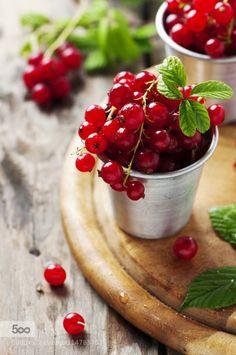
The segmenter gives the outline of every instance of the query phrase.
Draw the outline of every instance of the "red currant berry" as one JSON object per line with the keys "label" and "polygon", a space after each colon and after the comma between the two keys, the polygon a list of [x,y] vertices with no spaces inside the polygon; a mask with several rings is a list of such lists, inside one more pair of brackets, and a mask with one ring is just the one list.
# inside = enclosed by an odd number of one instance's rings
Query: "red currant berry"
{"label": "red currant berry", "polygon": [[198,148],[202,140],[202,136],[201,136],[200,132],[196,131],[196,133],[191,137],[186,136],[182,133],[179,133],[179,134],[178,138],[181,146],[185,149],[189,150]]}
{"label": "red currant berry", "polygon": [[193,40],[193,35],[186,25],[178,23],[179,24],[175,24],[170,31],[170,36],[174,42],[186,48],[187,48],[192,44]]}
{"label": "red currant berry", "polygon": [[148,174],[152,173],[156,171],[158,167],[160,158],[158,153],[156,153],[149,149],[147,149],[136,154],[135,161],[135,165],[137,169],[138,170],[147,174]]}
{"label": "red currant berry", "polygon": [[95,159],[92,155],[88,153],[84,153],[84,154],[79,155],[76,160],[75,164],[77,169],[81,172],[91,172],[93,169],[95,165]]}
{"label": "red currant berry", "polygon": [[51,100],[51,92],[47,85],[41,83],[37,83],[32,89],[32,99],[40,105],[44,105],[49,103]]}
{"label": "red currant berry", "polygon": [[120,79],[119,84],[126,85],[132,90],[133,88],[134,81],[133,81],[126,79]]}
{"label": "red currant berry", "polygon": [[139,105],[135,103],[129,103],[122,107],[122,109],[118,112],[118,116],[122,123],[127,129],[134,130],[140,128],[144,121],[145,117],[145,115],[142,107]]}
{"label": "red currant berry", "polygon": [[90,135],[89,135],[85,142],[85,146],[88,151],[93,154],[101,154],[107,149],[107,145],[108,145],[106,140],[103,136],[103,135],[98,133],[94,133]]}
{"label": "red currant berry", "polygon": [[206,14],[201,12],[194,9],[193,8],[186,16],[186,22],[189,29],[193,32],[201,32],[206,28],[207,22],[207,16]]}
{"label": "red currant berry", "polygon": [[145,192],[144,185],[139,181],[128,181],[127,186],[127,190],[126,190],[128,198],[134,201],[136,201],[142,198],[144,198],[145,194]]}
{"label": "red currant berry", "polygon": [[101,106],[97,105],[92,105],[88,107],[85,112],[85,120],[89,122],[94,124],[95,126],[99,127],[103,126],[106,120],[106,113],[104,109]]}
{"label": "red currant berry", "polygon": [[44,277],[47,282],[51,285],[54,286],[58,286],[62,285],[65,281],[66,277],[66,273],[64,269],[61,265],[55,264],[53,263],[46,267],[46,268],[44,271]]}
{"label": "red currant berry", "polygon": [[49,81],[53,79],[57,78],[66,74],[66,69],[64,65],[60,61],[55,58],[43,58],[39,66],[40,73],[44,81]]}
{"label": "red currant berry", "polygon": [[30,89],[35,85],[40,82],[41,79],[39,70],[37,67],[30,65],[28,65],[25,70],[22,77],[24,82],[25,86]]}
{"label": "red currant berry", "polygon": [[53,97],[57,99],[63,98],[68,96],[71,90],[70,83],[67,77],[63,76],[65,77],[59,77],[50,81],[50,87],[52,94]]}
{"label": "red currant berry", "polygon": [[123,170],[121,166],[118,162],[111,160],[105,163],[104,163],[101,169],[101,176],[104,181],[109,184],[115,184],[122,181],[123,177]]}
{"label": "red currant berry", "polygon": [[225,116],[225,112],[223,106],[219,105],[220,104],[216,104],[209,107],[208,106],[208,111],[210,119],[211,125],[215,126],[218,125],[222,124],[224,120]]}
{"label": "red currant berry", "polygon": [[174,254],[179,258],[185,260],[189,260],[193,258],[196,254],[198,250],[198,246],[196,241],[192,238],[188,236],[182,236],[177,239],[174,244],[173,247]]}
{"label": "red currant berry", "polygon": [[43,54],[42,52],[38,52],[40,53],[32,54],[30,55],[28,59],[28,64],[36,66],[40,64],[40,63],[43,58]]}
{"label": "red currant berry", "polygon": [[164,157],[166,156],[162,157],[161,157],[158,169],[159,172],[164,172],[162,173],[169,172],[176,170],[176,164],[174,160],[170,157]]}
{"label": "red currant berry", "polygon": [[134,88],[133,86],[134,91],[138,91],[144,93],[149,87],[153,81],[157,80],[156,76],[153,74],[147,71],[142,71],[136,75],[134,83]]}
{"label": "red currant berry", "polygon": [[197,51],[205,53],[205,46],[207,41],[211,38],[208,32],[204,31],[199,33],[194,33],[194,45]]}
{"label": "red currant berry", "polygon": [[112,184],[110,185],[113,190],[120,192],[126,191],[126,187],[124,186],[123,182],[117,182],[119,183]]}
{"label": "red currant berry", "polygon": [[122,107],[132,99],[132,92],[129,86],[127,85],[123,85],[118,83],[113,85],[108,94],[109,106],[112,107],[112,106],[118,109],[119,109]]}
{"label": "red currant berry", "polygon": [[115,119],[106,121],[102,129],[103,134],[107,140],[107,141],[112,142],[116,141],[115,140],[115,137],[117,132],[120,127],[120,123],[118,119],[116,117]]}
{"label": "red currant berry", "polygon": [[196,10],[209,14],[214,8],[216,3],[216,0],[193,0],[193,5]]}
{"label": "red currant berry", "polygon": [[132,149],[133,149],[137,142],[138,138],[138,136],[134,133],[125,128],[122,127],[118,129],[115,136],[115,141],[118,147],[123,150],[128,151],[129,151]]}
{"label": "red currant berry", "polygon": [[170,14],[166,17],[165,24],[168,31],[176,24],[181,22],[179,16],[176,15],[178,14],[174,14],[172,13]]}
{"label": "red currant berry", "polygon": [[167,0],[168,11],[171,13],[175,13],[177,14],[181,12],[181,6],[180,1],[176,0]]}
{"label": "red currant berry", "polygon": [[70,48],[76,49],[75,45],[71,43],[67,42],[64,42],[61,46],[56,49],[56,53],[58,57],[59,56],[60,57],[62,53],[65,49]]}
{"label": "red currant berry", "polygon": [[176,136],[172,133],[171,135],[170,133],[170,142],[167,149],[167,152],[171,153],[175,153],[179,147],[179,144]]}
{"label": "red currant berry", "polygon": [[181,130],[180,128],[179,115],[178,113],[173,113],[173,114],[169,116],[169,126],[172,130],[177,132]]}
{"label": "red currant berry", "polygon": [[214,8],[214,9],[211,14],[211,15],[216,21],[219,24],[229,25],[234,15],[233,9],[232,8],[230,4],[226,2],[227,3],[221,2],[217,2],[217,3]]}
{"label": "red currant berry", "polygon": [[164,128],[167,125],[169,116],[169,112],[166,106],[158,102],[152,102],[147,106],[146,111],[147,116],[146,117],[146,121],[149,125],[154,126],[158,129]]}
{"label": "red currant berry", "polygon": [[138,104],[142,105],[143,97],[143,93],[136,91],[134,91],[133,94],[133,101]]}
{"label": "red currant berry", "polygon": [[212,38],[208,40],[205,45],[205,50],[208,55],[214,58],[216,58],[221,57],[224,53],[225,49],[225,45],[223,41],[222,41],[217,38]]}
{"label": "red currant berry", "polygon": [[70,47],[65,49],[60,53],[60,57],[62,61],[69,70],[74,70],[80,68],[82,60],[82,58],[81,54],[76,48]]}
{"label": "red currant berry", "polygon": [[113,83],[115,84],[118,83],[122,80],[124,79],[127,80],[132,81],[130,82],[134,81],[135,77],[134,74],[130,73],[132,72],[125,71],[123,71],[119,73],[115,76]]}
{"label": "red currant berry", "polygon": [[76,313],[68,313],[65,317],[63,321],[63,324],[64,328],[67,332],[68,333],[72,335],[76,335],[84,331],[85,325],[85,321],[83,317],[80,314]]}
{"label": "red currant berry", "polygon": [[170,137],[169,133],[165,130],[159,130],[152,134],[151,138],[150,140],[153,148],[158,152],[166,151],[170,143]]}
{"label": "red currant berry", "polygon": [[93,124],[89,122],[85,121],[80,125],[78,132],[79,135],[82,140],[86,140],[88,137],[90,135],[97,132],[97,127]]}

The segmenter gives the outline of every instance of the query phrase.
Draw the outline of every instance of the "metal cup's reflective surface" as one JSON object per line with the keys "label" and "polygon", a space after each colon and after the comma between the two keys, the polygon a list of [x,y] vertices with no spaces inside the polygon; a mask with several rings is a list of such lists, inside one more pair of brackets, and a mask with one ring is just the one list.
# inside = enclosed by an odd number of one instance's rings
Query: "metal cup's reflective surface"
{"label": "metal cup's reflective surface", "polygon": [[[167,7],[166,3],[163,3],[159,9],[156,18],[156,27],[159,35],[165,44],[166,56],[173,55],[179,57],[183,63],[185,67],[189,83],[197,83],[208,80],[220,80],[230,85],[235,92],[236,90],[236,56],[219,59],[211,59],[209,56],[194,52],[184,48],[174,42],[169,36],[165,30],[163,23],[163,20]],[[225,101],[219,100],[221,101],[214,100],[214,103],[220,103],[224,106],[226,113],[226,117],[225,122],[229,123],[230,122],[236,121],[236,95],[230,100]],[[209,104],[213,103],[209,99]]]}
{"label": "metal cup's reflective surface", "polygon": [[141,181],[145,184],[145,198],[137,201],[133,201],[129,200],[125,193],[121,193],[110,189],[110,191],[115,219],[119,227],[131,235],[142,238],[151,239],[157,239],[173,235],[183,228],[188,221],[190,216],[199,181],[204,163],[208,160],[215,150],[218,140],[218,130],[216,129],[213,135],[210,147],[204,156],[195,163],[186,168],[170,173],[154,174],[148,175],[132,171],[131,176]]}

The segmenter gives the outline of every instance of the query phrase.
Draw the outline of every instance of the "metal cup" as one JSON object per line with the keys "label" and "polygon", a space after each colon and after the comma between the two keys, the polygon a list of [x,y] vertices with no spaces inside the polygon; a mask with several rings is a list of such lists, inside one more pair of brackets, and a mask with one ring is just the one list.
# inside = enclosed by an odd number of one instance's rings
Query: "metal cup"
{"label": "metal cup", "polygon": [[216,128],[213,132],[211,143],[207,151],[202,158],[193,164],[185,168],[169,173],[157,173],[149,175],[140,173],[135,171],[131,171],[131,177],[144,183],[145,187],[145,198],[137,201],[132,201],[127,197],[126,193],[117,192],[111,189],[110,192],[115,219],[119,227],[129,234],[139,238],[152,239],[158,239],[173,235],[181,230],[186,224],[190,217],[199,181],[204,164],[211,156],[215,150],[218,140],[218,129]]}
{"label": "metal cup", "polygon": [[[164,18],[167,8],[167,4],[163,2],[158,11],[156,17],[156,26],[158,34],[164,42],[165,46],[165,51],[167,56],[174,55],[181,59],[185,67],[189,83],[197,83],[208,80],[219,80],[224,82],[231,86],[234,91],[236,91],[236,56],[219,59],[213,59],[206,55],[194,52],[183,47],[174,42],[167,33],[164,27]],[[221,100],[218,102],[224,105],[226,113],[225,123],[236,121],[236,94],[233,99],[226,101]],[[209,99],[209,104],[213,104]],[[218,103],[216,99],[213,103]]]}

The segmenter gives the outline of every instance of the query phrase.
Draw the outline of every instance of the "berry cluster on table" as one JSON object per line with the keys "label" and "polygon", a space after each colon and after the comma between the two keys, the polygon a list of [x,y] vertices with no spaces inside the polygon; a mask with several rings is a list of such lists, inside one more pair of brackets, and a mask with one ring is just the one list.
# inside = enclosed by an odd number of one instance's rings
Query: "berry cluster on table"
{"label": "berry cluster on table", "polygon": [[236,55],[236,1],[234,0],[219,1],[215,0],[167,0],[167,12],[164,21],[164,23],[166,30],[173,41],[182,46],[195,52],[206,54],[213,58],[218,58],[224,56],[229,56]]}
{"label": "berry cluster on table", "polygon": [[[77,150],[76,167],[81,172],[91,172],[95,165],[95,154],[104,162],[98,173],[101,178],[115,190],[121,192],[125,191],[130,199],[137,200],[144,197],[145,191],[143,183],[137,179],[130,177],[131,169],[146,174],[171,172],[191,165],[203,156],[209,147],[212,135],[212,128],[202,135],[198,130],[192,137],[184,135],[180,128],[179,113],[180,100],[169,99],[160,94],[157,89],[158,77],[151,72],[143,71],[135,75],[129,72],[123,71],[116,75],[112,86],[108,93],[108,99],[105,106],[91,105],[86,109],[84,122],[80,125],[78,133],[83,143],[83,147]],[[212,127],[221,124],[224,119],[224,108],[220,105],[211,105],[208,110]],[[191,97],[191,92],[195,85],[180,88],[183,99],[192,99],[205,106],[205,99],[195,96]]]}

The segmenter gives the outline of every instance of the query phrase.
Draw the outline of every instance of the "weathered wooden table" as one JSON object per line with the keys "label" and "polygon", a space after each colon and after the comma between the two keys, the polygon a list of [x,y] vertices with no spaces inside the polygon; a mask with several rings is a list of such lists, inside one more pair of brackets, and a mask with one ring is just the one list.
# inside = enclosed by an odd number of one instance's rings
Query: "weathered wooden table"
{"label": "weathered wooden table", "polygon": [[[85,280],[74,260],[65,240],[60,219],[59,204],[59,186],[61,167],[66,148],[80,121],[85,107],[92,103],[102,101],[105,93],[111,84],[112,77],[102,76],[85,77],[74,100],[73,106],[69,104],[47,112],[41,111],[30,101],[24,100],[24,90],[21,80],[21,73],[25,64],[18,54],[22,39],[22,31],[18,23],[20,14],[30,11],[39,11],[56,17],[73,14],[76,3],[71,0],[32,0],[0,0],[0,46],[1,50],[0,91],[0,264],[1,289],[0,328],[3,321],[34,321],[37,335],[31,338],[17,337],[0,337],[0,355],[63,354],[89,354],[94,355],[117,354],[122,355],[137,354],[177,354],[171,350],[147,337],[125,321],[105,304]],[[65,288],[51,289],[43,280],[43,271],[45,264],[51,260],[61,263],[67,271],[68,277]],[[68,337],[62,326],[63,315],[71,311],[76,311],[82,314],[87,322],[87,330],[85,334],[77,338]]]}

